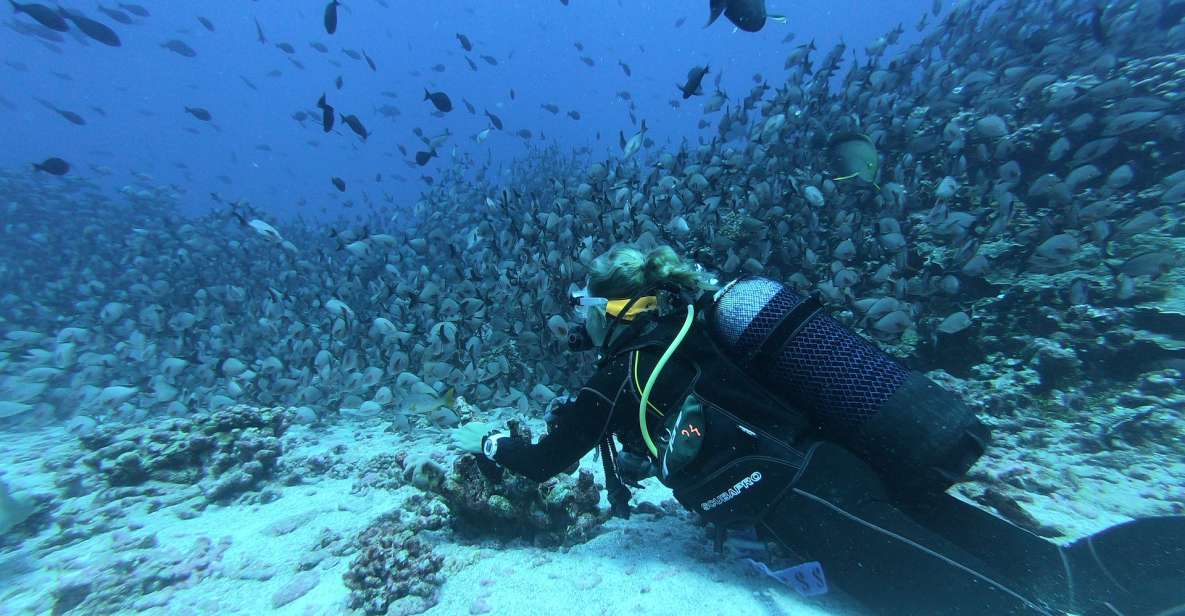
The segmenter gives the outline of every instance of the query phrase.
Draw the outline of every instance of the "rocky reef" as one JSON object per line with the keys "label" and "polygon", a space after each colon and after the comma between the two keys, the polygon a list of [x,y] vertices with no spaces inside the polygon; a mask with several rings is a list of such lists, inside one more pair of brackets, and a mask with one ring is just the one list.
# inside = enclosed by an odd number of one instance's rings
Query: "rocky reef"
{"label": "rocky reef", "polygon": [[[502,470],[473,455],[463,455],[456,459],[448,476],[440,476],[438,467],[428,472],[437,478],[429,482],[429,488],[441,496],[451,512],[453,528],[464,536],[494,536],[506,540],[521,539],[542,547],[568,546],[587,541],[608,518],[608,514],[599,508],[601,486],[594,481],[593,473],[586,469],[580,469],[575,476],[562,474],[542,484]],[[517,421],[510,421],[511,433],[531,439],[530,430]]]}
{"label": "rocky reef", "polygon": [[433,550],[431,542],[422,535],[423,531],[433,531],[446,527],[447,510],[437,501],[416,496],[405,501],[403,507],[381,515],[362,531],[352,543],[358,551],[344,577],[345,584],[351,591],[348,605],[369,615],[394,614],[418,614],[430,608],[437,602],[436,593],[444,581],[440,573],[444,559]]}
{"label": "rocky reef", "polygon": [[[259,490],[275,471],[284,450],[280,440],[290,421],[288,411],[282,408],[259,408],[238,405],[189,419],[171,418],[129,428],[112,428],[100,426],[80,437],[81,444],[91,452],[80,459],[82,464],[98,473],[109,487],[121,494],[153,482],[199,486],[207,501],[224,503],[246,493]],[[79,477],[64,477],[64,483],[79,481]],[[256,498],[265,501],[270,497],[261,493]]]}

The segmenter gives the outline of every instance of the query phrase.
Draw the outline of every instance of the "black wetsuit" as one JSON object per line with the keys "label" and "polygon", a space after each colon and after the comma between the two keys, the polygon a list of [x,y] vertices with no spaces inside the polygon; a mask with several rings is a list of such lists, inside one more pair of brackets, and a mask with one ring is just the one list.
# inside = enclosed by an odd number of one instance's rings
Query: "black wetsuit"
{"label": "black wetsuit", "polygon": [[[1185,520],[1178,517],[1157,518],[1133,528],[1115,527],[1064,549],[936,489],[905,491],[902,482],[889,481],[857,455],[830,441],[797,412],[780,403],[721,354],[698,322],[657,378],[647,414],[647,429],[661,452],[654,465],[662,468],[666,434],[678,431],[697,439],[694,456],[678,470],[658,474],[682,504],[721,528],[749,526],[803,558],[819,561],[829,582],[881,614],[1059,614],[1071,608],[1088,609],[1106,599],[1124,610],[1088,612],[1092,614],[1155,614],[1183,599],[1185,584]],[[538,444],[518,439],[500,440],[495,461],[510,470],[541,482],[570,467],[595,447],[612,458],[606,437],[615,434],[627,451],[647,455],[639,423],[640,395],[652,370],[683,320],[676,317],[665,321],[647,320],[635,324],[605,353],[599,369],[571,402],[559,408]],[[694,421],[684,420],[679,411],[692,396],[700,403]],[[1114,555],[1131,556],[1118,574],[1101,564]],[[1130,542],[1155,543],[1135,558]]]}

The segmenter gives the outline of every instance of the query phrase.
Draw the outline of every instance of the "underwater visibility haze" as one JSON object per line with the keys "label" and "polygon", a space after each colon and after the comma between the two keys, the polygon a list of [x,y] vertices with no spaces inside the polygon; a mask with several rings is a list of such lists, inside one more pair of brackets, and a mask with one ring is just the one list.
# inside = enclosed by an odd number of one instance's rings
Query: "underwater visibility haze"
{"label": "underwater visibility haze", "polygon": [[1185,615],[1185,0],[674,0],[98,2],[11,1],[0,22],[0,444],[0,614],[1049,614]]}

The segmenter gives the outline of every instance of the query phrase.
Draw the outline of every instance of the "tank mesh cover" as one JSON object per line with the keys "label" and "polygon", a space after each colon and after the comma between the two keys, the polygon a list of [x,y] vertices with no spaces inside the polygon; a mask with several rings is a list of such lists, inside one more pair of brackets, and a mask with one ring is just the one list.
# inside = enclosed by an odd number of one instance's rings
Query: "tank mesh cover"
{"label": "tank mesh cover", "polygon": [[826,428],[848,431],[857,428],[876,414],[883,404],[907,378],[908,372],[888,355],[826,314],[819,313],[809,320],[783,349],[770,367],[751,366],[752,359],[786,314],[804,301],[805,297],[772,280],[750,277],[723,289],[717,299],[713,321],[713,332],[724,348],[731,350],[743,368],[752,368],[757,378],[792,405],[806,410]]}

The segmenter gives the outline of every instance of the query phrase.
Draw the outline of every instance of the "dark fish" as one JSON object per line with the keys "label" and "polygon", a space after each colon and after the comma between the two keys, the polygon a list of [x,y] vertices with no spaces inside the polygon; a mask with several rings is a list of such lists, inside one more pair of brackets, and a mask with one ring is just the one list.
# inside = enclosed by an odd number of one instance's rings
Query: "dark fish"
{"label": "dark fish", "polygon": [[575,41],[574,45],[578,51],[584,51],[584,45],[579,41]]}
{"label": "dark fish", "polygon": [[334,176],[330,178],[332,183],[340,192],[345,192],[346,188],[345,181],[338,177]]}
{"label": "dark fish", "polygon": [[1096,42],[1102,43],[1106,43],[1106,29],[1103,23],[1103,15],[1106,8],[1102,5],[1098,5],[1093,8],[1090,22],[1092,35]]}
{"label": "dark fish", "polygon": [[62,176],[69,172],[70,166],[67,162],[60,158],[55,157],[51,157],[40,163],[35,163],[32,165],[35,171],[43,172],[58,176]]}
{"label": "dark fish", "polygon": [[448,112],[452,110],[453,106],[449,97],[443,92],[430,92],[425,89],[425,94],[423,100],[430,100],[436,109],[442,112]]}
{"label": "dark fish", "polygon": [[97,9],[115,21],[126,25],[130,25],[134,23],[134,20],[124,12],[116,9],[112,9],[99,5]]}
{"label": "dark fish", "polygon": [[466,99],[462,99],[465,106],[467,110],[470,114],[475,115],[476,113],[475,107]]}
{"label": "dark fish", "polygon": [[756,32],[761,30],[766,23],[765,0],[710,0],[710,13],[709,20],[705,27],[710,26],[723,13],[725,17],[740,29],[749,32]]}
{"label": "dark fish", "polygon": [[326,53],[329,49],[323,43],[317,42],[313,42],[309,45],[317,51],[322,53]]}
{"label": "dark fish", "polygon": [[[63,43],[65,40],[61,33],[51,30],[39,24],[34,25],[21,20],[14,19],[6,23],[7,26],[19,34],[35,37],[51,43]],[[58,54],[62,53],[60,49],[54,45],[47,45],[46,48]]]}
{"label": "dark fish", "polygon": [[472,51],[472,46],[471,42],[466,35],[457,32],[456,37],[466,52]]}
{"label": "dark fish", "polygon": [[369,133],[365,127],[358,118],[354,115],[341,114],[341,118],[350,128],[354,132],[365,141],[368,137]]}
{"label": "dark fish", "polygon": [[465,59],[472,71],[477,71],[478,69],[477,65],[468,57],[466,55]]}
{"label": "dark fish", "polygon": [[185,106],[184,110],[196,118],[203,121],[210,121],[212,117],[209,111],[200,107],[191,107]]}
{"label": "dark fish", "polygon": [[336,88],[340,91],[343,86],[343,79],[340,75],[336,78],[335,82]]}
{"label": "dark fish", "polygon": [[879,156],[874,142],[870,137],[862,133],[846,132],[834,134],[829,142],[829,148],[838,175],[832,180],[840,181],[859,178],[867,182],[874,183],[879,169]]}
{"label": "dark fish", "polygon": [[1161,30],[1169,30],[1179,23],[1185,15],[1185,1],[1181,1],[1165,0],[1162,5],[1161,12],[1156,23]]}
{"label": "dark fish", "polygon": [[1104,265],[1116,276],[1124,274],[1133,278],[1140,276],[1148,276],[1155,280],[1164,274],[1170,271],[1176,266],[1178,259],[1177,255],[1168,251],[1151,251],[1134,256],[1117,265],[1104,261]]}
{"label": "dark fish", "polygon": [[541,108],[553,114],[557,114],[559,111],[559,107],[553,104],[541,104]]}
{"label": "dark fish", "polygon": [[515,100],[516,96],[515,90],[512,87],[509,92],[509,96],[511,100]]}
{"label": "dark fish", "polygon": [[118,5],[130,13],[140,17],[149,17],[150,15],[149,11],[143,6],[136,4],[125,4],[121,3]]}
{"label": "dark fish", "polygon": [[374,61],[367,55],[365,51],[362,51],[362,55],[368,65],[372,71],[377,71],[377,67]]}
{"label": "dark fish", "polygon": [[39,98],[35,99],[44,106],[58,114],[68,121],[76,125],[85,125],[86,123],[85,119],[78,114],[71,111],[61,109],[49,102]]}
{"label": "dark fish", "polygon": [[294,47],[290,44],[286,42],[276,43],[276,47],[287,54],[291,54],[295,52]]}
{"label": "dark fish", "polygon": [[491,113],[487,110],[483,110],[485,114],[489,119],[494,128],[501,130],[503,129],[503,123],[501,119],[497,116]]}
{"label": "dark fish", "polygon": [[324,26],[327,33],[332,35],[336,32],[338,21],[337,8],[340,3],[336,0],[332,0],[326,7],[324,13]]}
{"label": "dark fish", "polygon": [[686,21],[686,17],[679,17],[674,24],[674,27],[677,28],[681,27]]}
{"label": "dark fish", "polygon": [[432,158],[436,156],[436,152],[434,148],[433,150],[427,151],[417,151],[415,155],[415,161],[419,166],[423,166],[427,164]]}
{"label": "dark fish", "polygon": [[575,120],[579,120],[581,119],[581,115],[578,111],[572,110],[566,113],[571,119]]}
{"label": "dark fish", "polygon": [[325,94],[323,94],[317,102],[317,107],[322,110],[322,120],[323,130],[326,134],[331,131],[334,125],[335,117],[335,111],[333,107],[326,102]]}
{"label": "dark fish", "polygon": [[121,41],[117,34],[110,28],[102,23],[79,14],[67,12],[64,9],[59,11],[63,17],[72,21],[77,28],[89,37],[108,46],[117,47],[121,46]]}
{"label": "dark fish", "polygon": [[20,4],[14,0],[10,0],[15,13],[23,13],[29,16],[42,25],[53,30],[61,32],[66,32],[69,28],[65,19],[56,11],[44,5],[32,3]]}
{"label": "dark fish", "polygon": [[352,59],[357,60],[361,60],[362,58],[361,54],[357,51],[350,49],[342,49],[343,53]]}
{"label": "dark fish", "polygon": [[676,87],[682,92],[683,99],[687,99],[694,95],[702,95],[702,81],[704,77],[709,71],[709,65],[703,67],[694,67],[689,70],[686,84],[681,86],[676,83]]}
{"label": "dark fish", "polygon": [[201,23],[201,25],[211,32],[214,32],[216,29],[213,23],[208,19],[202,16],[197,16],[197,20]]}
{"label": "dark fish", "polygon": [[267,44],[267,39],[257,18],[256,17],[255,22],[257,33],[257,41],[262,44]]}
{"label": "dark fish", "polygon": [[532,132],[528,129],[519,129],[516,134],[521,138],[525,140],[530,140],[533,136]]}
{"label": "dark fish", "polygon": [[497,59],[491,56],[485,55],[480,55],[480,58],[489,64],[494,66],[498,65]]}
{"label": "dark fish", "polygon": [[619,60],[619,65],[627,77],[632,76],[632,72],[629,65]]}
{"label": "dark fish", "polygon": [[431,67],[432,70],[436,72],[444,72],[446,69],[445,65],[441,64],[436,64]]}
{"label": "dark fish", "polygon": [[185,57],[193,58],[197,55],[195,50],[184,42],[176,39],[173,39],[161,44],[161,46]]}

